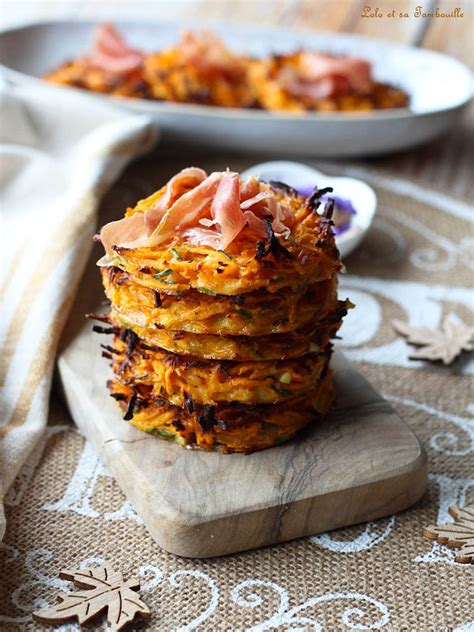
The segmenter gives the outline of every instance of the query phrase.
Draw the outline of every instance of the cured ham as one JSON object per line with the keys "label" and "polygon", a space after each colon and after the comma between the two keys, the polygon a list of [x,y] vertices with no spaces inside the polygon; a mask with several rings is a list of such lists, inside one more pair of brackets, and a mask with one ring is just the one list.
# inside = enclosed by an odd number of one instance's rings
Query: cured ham
{"label": "cured ham", "polygon": [[229,171],[207,174],[204,170],[192,167],[184,169],[170,180],[161,196],[144,213],[139,211],[133,215],[107,225],[102,229],[100,237],[109,256],[113,256],[113,246],[136,248],[142,246],[153,247],[173,240],[178,236],[192,244],[209,246],[218,249],[225,249],[236,239],[246,226],[250,229],[246,236],[253,235],[256,240],[266,238],[264,219],[271,217],[273,231],[279,237],[288,238],[293,219],[291,210],[276,199],[268,187],[261,190],[261,184],[257,178],[252,178],[242,183],[238,174]]}
{"label": "cured ham", "polygon": [[150,233],[157,227],[167,210],[186,190],[191,189],[198,185],[207,178],[207,173],[202,169],[194,167],[190,167],[182,170],[172,178],[166,185],[164,194],[159,199],[156,204],[145,212],[145,222]]}
{"label": "cured ham", "polygon": [[190,228],[183,232],[182,237],[189,243],[193,245],[203,245],[211,247],[217,250],[223,248],[221,236],[217,231],[196,227],[194,228]]}
{"label": "cured ham", "polygon": [[250,176],[246,181],[241,184],[240,191],[240,198],[242,202],[257,195],[260,191],[260,182],[256,176]]}
{"label": "cured ham", "polygon": [[203,218],[199,220],[199,224],[203,226],[208,228],[214,226],[218,223],[216,219]]}
{"label": "cured ham", "polygon": [[238,174],[234,173],[225,173],[220,182],[211,205],[211,215],[220,227],[222,238],[222,243],[221,248],[224,249],[234,240],[244,227],[246,223],[240,205],[240,182]]}
{"label": "cured ham", "polygon": [[213,172],[203,182],[177,199],[166,212],[156,229],[152,233],[148,242],[147,246],[156,246],[171,238],[178,232],[182,232],[186,229],[198,225],[200,219],[206,216],[208,207],[215,195],[219,184],[225,174],[222,172]]}
{"label": "cured ham", "polygon": [[371,79],[371,63],[361,58],[350,56],[335,56],[326,54],[306,52],[302,56],[301,63],[311,81],[316,81],[330,77],[342,77],[347,80],[354,91],[360,93],[365,93],[370,91],[372,82]]}
{"label": "cured ham", "polygon": [[87,58],[89,65],[99,68],[107,72],[120,75],[129,73],[140,68],[143,62],[144,54],[140,51],[128,45],[115,28],[109,24],[104,24],[97,28],[95,34],[95,41],[93,50]]}
{"label": "cured ham", "polygon": [[192,65],[201,72],[210,74],[223,73],[233,73],[238,58],[229,51],[218,37],[207,31],[198,32],[184,31],[181,38],[180,47],[181,51],[186,62]]}
{"label": "cured ham", "polygon": [[264,226],[262,219],[253,212],[247,210],[253,207],[257,207],[260,216],[271,215],[273,218],[272,223],[272,227],[277,236],[283,236],[287,238],[291,232],[288,226],[283,223],[291,221],[291,212],[283,205],[275,200],[270,191],[262,191],[253,197],[241,203],[241,209],[246,210],[245,216],[246,220],[253,231],[262,235],[265,233]]}
{"label": "cured ham", "polygon": [[305,52],[300,55],[299,70],[291,71],[286,67],[286,72],[281,74],[280,79],[293,94],[300,96],[305,96],[316,99],[321,98],[327,98],[340,92],[350,90],[358,94],[366,94],[370,92],[372,86],[371,71],[371,64],[364,59],[348,56],[343,57],[320,53]]}
{"label": "cured ham", "polygon": [[266,236],[265,226],[263,220],[258,217],[251,211],[248,210],[243,213],[244,218],[248,225],[250,229],[258,239],[263,238]]}
{"label": "cured ham", "polygon": [[270,198],[267,202],[267,207],[269,211],[273,218],[272,227],[275,233],[279,237],[283,237],[287,239],[291,232],[289,227],[284,224],[284,220],[288,221],[289,219],[288,213],[284,206],[278,202],[274,198]]}
{"label": "cured ham", "polygon": [[263,191],[258,193],[252,197],[241,202],[240,208],[244,210],[249,209],[253,206],[262,201],[271,197],[273,195],[268,191]]}
{"label": "cured ham", "polygon": [[284,82],[285,87],[292,95],[316,100],[327,99],[340,93],[350,88],[349,83],[346,78],[339,76],[328,77],[313,81],[304,80],[293,75],[288,81]]}
{"label": "cured ham", "polygon": [[143,214],[139,213],[116,221],[110,222],[103,227],[100,233],[100,238],[108,256],[114,256],[113,246],[119,245],[131,247],[131,245],[139,240],[142,246],[147,235]]}

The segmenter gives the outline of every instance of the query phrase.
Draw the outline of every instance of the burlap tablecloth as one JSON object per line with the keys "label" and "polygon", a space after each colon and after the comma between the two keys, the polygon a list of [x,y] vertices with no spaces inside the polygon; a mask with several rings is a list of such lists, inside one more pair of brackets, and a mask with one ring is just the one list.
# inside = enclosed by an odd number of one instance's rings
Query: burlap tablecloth
{"label": "burlap tablecloth", "polygon": [[[465,356],[448,367],[407,360],[409,347],[393,331],[389,322],[394,318],[435,327],[448,312],[472,324],[473,233],[468,203],[408,182],[402,194],[390,176],[369,174],[379,197],[379,214],[363,246],[345,262],[349,272],[341,281],[342,292],[358,304],[342,330],[344,351],[375,386],[391,401],[422,441],[429,455],[429,484],[425,497],[411,510],[371,523],[263,549],[211,560],[183,560],[165,552],[156,545],[106,469],[75,428],[57,392],[53,391],[49,430],[6,497],[7,531],[1,550],[0,630],[36,630],[45,627],[32,622],[29,613],[51,601],[69,585],[56,577],[59,570],[105,560],[128,576],[138,576],[142,581],[142,598],[153,609],[149,630],[343,630],[347,629],[426,630],[470,629],[474,624],[473,567],[454,563],[454,552],[421,537],[422,526],[448,520],[448,505],[474,502],[474,442],[472,361]],[[257,161],[225,156],[218,159],[195,154],[159,152],[133,164],[105,198],[101,219],[117,216],[129,204],[151,192],[178,169],[191,163],[210,168],[242,169]],[[92,267],[73,313],[79,319],[92,283],[99,283]],[[315,165],[338,173],[342,166]],[[75,625],[64,625],[62,631],[77,629]]]}

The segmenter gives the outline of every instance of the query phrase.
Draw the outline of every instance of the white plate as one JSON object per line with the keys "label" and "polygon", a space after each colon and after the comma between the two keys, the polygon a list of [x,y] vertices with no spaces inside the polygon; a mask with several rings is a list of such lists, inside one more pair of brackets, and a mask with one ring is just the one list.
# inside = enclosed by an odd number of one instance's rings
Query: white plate
{"label": "white plate", "polygon": [[241,174],[244,179],[254,174],[264,180],[275,180],[283,182],[297,189],[310,189],[316,185],[320,188],[332,186],[334,195],[342,198],[349,199],[356,211],[356,215],[352,219],[350,228],[336,236],[336,240],[342,259],[348,255],[359,246],[371,225],[376,211],[377,203],[376,195],[372,188],[363,181],[348,177],[330,177],[304,164],[290,161],[272,161],[252,166]]}
{"label": "white plate", "polygon": [[[411,109],[387,110],[370,113],[330,114],[307,113],[299,115],[250,110],[220,108],[200,105],[164,103],[139,99],[112,98],[127,109],[152,115],[168,139],[198,142],[214,147],[323,157],[364,155],[396,151],[418,144],[439,135],[450,127],[472,95],[471,73],[467,67],[447,56],[432,52],[351,35],[295,31],[272,27],[188,24],[118,22],[117,26],[133,45],[149,50],[155,50],[175,43],[181,29],[186,26],[196,29],[206,25],[221,36],[232,49],[259,56],[273,52],[287,52],[300,47],[346,54],[352,53],[372,61],[375,79],[398,85],[411,95]],[[6,77],[18,82],[38,81],[39,76],[62,62],[87,51],[91,40],[92,22],[52,22],[21,27],[0,34],[0,55]],[[86,93],[81,108],[89,98],[112,99],[111,97]],[[47,90],[65,89],[45,84]]]}

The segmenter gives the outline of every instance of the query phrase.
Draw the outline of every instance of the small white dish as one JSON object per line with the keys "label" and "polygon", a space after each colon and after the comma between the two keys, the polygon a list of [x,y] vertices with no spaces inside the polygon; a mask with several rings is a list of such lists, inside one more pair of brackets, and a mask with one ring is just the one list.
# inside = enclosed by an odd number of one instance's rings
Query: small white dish
{"label": "small white dish", "polygon": [[275,180],[283,182],[297,189],[310,189],[316,185],[320,188],[333,187],[335,196],[350,200],[356,212],[351,221],[350,228],[336,236],[336,243],[343,259],[359,246],[370,227],[375,215],[377,204],[376,194],[370,186],[358,179],[347,177],[331,177],[304,164],[290,161],[272,161],[255,165],[246,170],[241,175],[243,179],[253,175],[257,176],[264,180]]}

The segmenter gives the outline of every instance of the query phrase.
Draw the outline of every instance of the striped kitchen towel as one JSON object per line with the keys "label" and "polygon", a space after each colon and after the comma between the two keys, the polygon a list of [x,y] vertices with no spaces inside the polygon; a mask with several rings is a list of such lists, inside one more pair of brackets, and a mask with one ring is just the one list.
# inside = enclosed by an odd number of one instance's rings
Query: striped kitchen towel
{"label": "striped kitchen towel", "polygon": [[57,344],[92,245],[91,238],[96,229],[96,212],[102,195],[132,158],[150,149],[156,141],[155,128],[147,117],[126,114],[121,108],[73,91],[47,88],[1,86],[0,173],[1,242],[0,301],[0,352],[1,398],[0,445],[0,541],[4,532],[3,497],[45,429],[47,419],[49,394]]}

